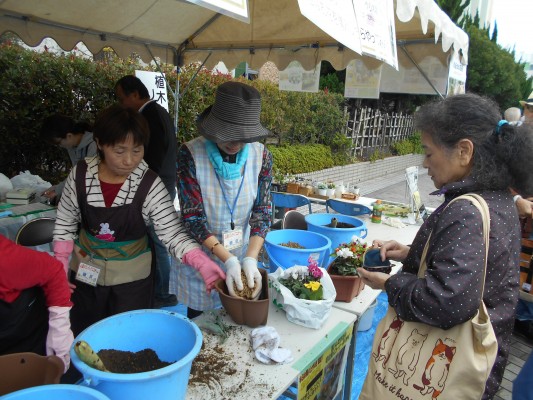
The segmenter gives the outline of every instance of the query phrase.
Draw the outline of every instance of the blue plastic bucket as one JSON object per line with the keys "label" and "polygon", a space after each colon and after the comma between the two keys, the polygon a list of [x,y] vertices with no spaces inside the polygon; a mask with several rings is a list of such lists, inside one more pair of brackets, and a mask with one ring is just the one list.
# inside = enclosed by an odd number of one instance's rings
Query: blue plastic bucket
{"label": "blue plastic bucket", "polygon": [[109,400],[109,397],[98,391],[93,389],[81,386],[64,384],[53,384],[51,385],[46,385],[29,388],[10,393],[2,397],[2,400],[84,400]]}
{"label": "blue plastic bucket", "polygon": [[[313,213],[305,216],[309,231],[319,233],[329,238],[331,241],[330,255],[341,243],[349,243],[354,235],[364,239],[367,235],[368,231],[365,223],[361,220],[354,217],[341,214],[323,213]],[[331,223],[332,218],[337,218],[338,222],[341,222],[353,225],[353,228],[333,228],[325,226]]]}
{"label": "blue plastic bucket", "polygon": [[[286,269],[296,265],[302,265],[307,266],[309,257],[315,258],[320,266],[324,266],[329,254],[331,246],[331,241],[325,236],[319,233],[302,230],[292,229],[281,229],[283,230],[270,231],[266,236],[264,245],[270,260],[270,271],[273,272],[278,268]],[[280,244],[290,242],[297,242],[304,249],[292,248],[284,246]]]}
{"label": "blue plastic bucket", "polygon": [[[70,353],[73,364],[84,375],[81,385],[92,387],[105,394],[112,400],[137,400],[156,399],[160,400],[185,398],[192,362],[199,352],[202,344],[202,333],[192,321],[178,313],[164,310],[151,310],[137,310],[114,315],[98,322],[85,329],[76,339]],[[153,371],[129,374],[121,374],[100,371],[89,366],[80,360],[74,351],[74,344],[80,340],[86,341],[96,353],[103,349],[110,349],[135,352],[146,349],[153,349],[161,361],[172,362],[169,366]]]}

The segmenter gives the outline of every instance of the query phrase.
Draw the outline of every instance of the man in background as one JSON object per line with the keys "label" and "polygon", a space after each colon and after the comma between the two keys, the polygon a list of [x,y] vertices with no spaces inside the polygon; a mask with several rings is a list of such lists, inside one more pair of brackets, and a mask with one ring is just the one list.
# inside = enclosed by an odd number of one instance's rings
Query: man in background
{"label": "man in background", "polygon": [[518,101],[523,108],[524,122],[527,123],[533,124],[533,93],[532,91],[527,100]]}
{"label": "man in background", "polygon": [[[150,168],[159,175],[171,197],[173,202],[176,194],[175,184],[176,180],[176,143],[175,128],[168,112],[154,100],[151,100],[147,89],[140,79],[132,75],[127,75],[118,80],[115,86],[115,93],[119,103],[128,108],[137,110],[147,119],[150,130],[150,137],[148,147],[146,145],[144,159]],[[175,295],[169,293],[170,258],[165,246],[157,237],[152,227],[149,231],[155,247],[156,265],[155,292],[154,306],[157,308],[177,305],[177,299]]]}

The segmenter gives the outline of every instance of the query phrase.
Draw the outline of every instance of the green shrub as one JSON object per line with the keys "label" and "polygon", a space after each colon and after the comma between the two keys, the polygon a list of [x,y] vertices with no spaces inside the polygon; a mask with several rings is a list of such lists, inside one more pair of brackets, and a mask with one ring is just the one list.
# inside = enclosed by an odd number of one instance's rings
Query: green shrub
{"label": "green shrub", "polygon": [[[8,42],[0,45],[0,94],[0,135],[3,141],[0,147],[0,171],[10,177],[22,171],[29,170],[54,184],[63,179],[70,167],[70,161],[65,150],[40,141],[39,132],[42,121],[51,114],[60,113],[72,116],[76,120],[86,120],[92,123],[99,112],[115,102],[114,85],[119,78],[127,74],[134,74],[135,70],[155,70],[152,66],[141,67],[135,58],[124,60],[115,57],[111,51],[107,51],[102,61],[92,61],[70,55],[60,55],[49,53],[37,53]],[[308,172],[350,162],[349,151],[351,143],[342,133],[346,122],[343,116],[344,97],[339,93],[306,93],[279,91],[277,85],[266,81],[250,81],[238,79],[257,88],[262,93],[262,107],[261,122],[274,134],[281,146],[279,150],[273,147],[279,168],[285,168],[288,173]],[[198,136],[195,122],[199,114],[214,101],[216,86],[232,78],[226,74],[214,74],[204,68],[197,72],[197,64],[181,68],[179,76],[180,98],[177,142],[181,143]],[[162,64],[170,88],[175,91],[178,75],[172,66]],[[175,114],[175,100],[169,90],[169,111],[173,119]]]}
{"label": "green shrub", "polygon": [[423,154],[423,150],[421,142],[421,136],[419,132],[415,132],[415,133],[406,139],[395,143],[392,146],[393,154],[397,155],[418,154]]}
{"label": "green shrub", "polygon": [[331,148],[326,145],[298,145],[276,146],[269,145],[268,148],[273,154],[273,173],[277,174],[281,173],[286,174],[297,174],[315,171],[332,167],[335,165],[333,159]]}

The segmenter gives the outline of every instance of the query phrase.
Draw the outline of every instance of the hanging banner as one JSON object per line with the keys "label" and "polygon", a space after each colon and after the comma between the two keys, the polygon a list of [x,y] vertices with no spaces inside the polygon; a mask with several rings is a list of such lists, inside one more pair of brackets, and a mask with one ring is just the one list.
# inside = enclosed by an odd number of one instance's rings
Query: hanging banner
{"label": "hanging banner", "polygon": [[395,29],[395,17],[393,0],[369,1],[371,0],[353,0],[353,3],[359,28],[359,35],[363,55],[367,55],[382,61],[390,65],[397,70],[398,64]]}
{"label": "hanging banner", "polygon": [[248,0],[186,0],[189,2],[206,8],[216,12],[241,21],[249,24],[249,15]]}
{"label": "hanging banner", "polygon": [[301,14],[311,21],[318,27],[337,41],[357,53],[362,54],[357,21],[353,5],[351,0],[298,0],[298,2]]}
{"label": "hanging banner", "polygon": [[151,100],[154,100],[158,103],[168,111],[168,100],[166,84],[164,74],[157,72],[135,70],[135,76],[141,80],[148,90],[149,95]]}
{"label": "hanging banner", "polygon": [[382,67],[381,64],[378,68],[372,69],[368,69],[362,60],[351,60],[346,69],[345,88],[344,97],[349,98],[370,98],[375,99],[379,98],[381,74]]}
{"label": "hanging banner", "polygon": [[317,64],[314,70],[306,71],[298,61],[294,61],[288,64],[286,69],[279,72],[279,90],[303,92],[318,92],[320,76],[321,64]]}
{"label": "hanging banner", "polygon": [[[433,95],[437,95],[434,88],[428,83],[426,79],[420,72],[418,68],[413,65],[406,67],[401,61],[399,65],[399,70],[395,70],[391,67],[387,65],[383,65],[380,85],[380,91],[387,93],[424,94]],[[443,65],[437,57],[428,56],[417,63],[431,82],[440,93],[445,93],[447,84],[448,76],[447,66]]]}
{"label": "hanging banner", "polygon": [[465,90],[467,74],[467,65],[463,64],[460,56],[457,52],[453,51],[450,57],[449,65],[449,69],[447,91],[447,96],[458,94],[464,94]]}

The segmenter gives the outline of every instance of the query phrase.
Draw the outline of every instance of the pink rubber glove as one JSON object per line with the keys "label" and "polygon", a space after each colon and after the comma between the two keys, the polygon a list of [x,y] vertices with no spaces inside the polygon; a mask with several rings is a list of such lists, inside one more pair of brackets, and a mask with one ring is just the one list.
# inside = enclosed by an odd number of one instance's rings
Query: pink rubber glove
{"label": "pink rubber glove", "polygon": [[74,245],[73,240],[67,240],[65,241],[54,241],[53,244],[54,257],[63,264],[64,269],[68,279],[69,263],[69,258],[73,250]]}
{"label": "pink rubber glove", "polygon": [[65,365],[64,372],[66,372],[70,365],[70,357],[69,352],[74,340],[73,334],[70,328],[69,312],[72,307],[64,307],[52,306],[48,308],[49,312],[49,328],[46,343],[46,355],[55,355],[62,359],[62,360]]}
{"label": "pink rubber glove", "polygon": [[208,294],[215,286],[215,282],[219,279],[226,279],[226,276],[223,270],[199,248],[197,248],[188,252],[183,256],[182,261],[186,264],[191,266],[200,273],[204,281]]}

